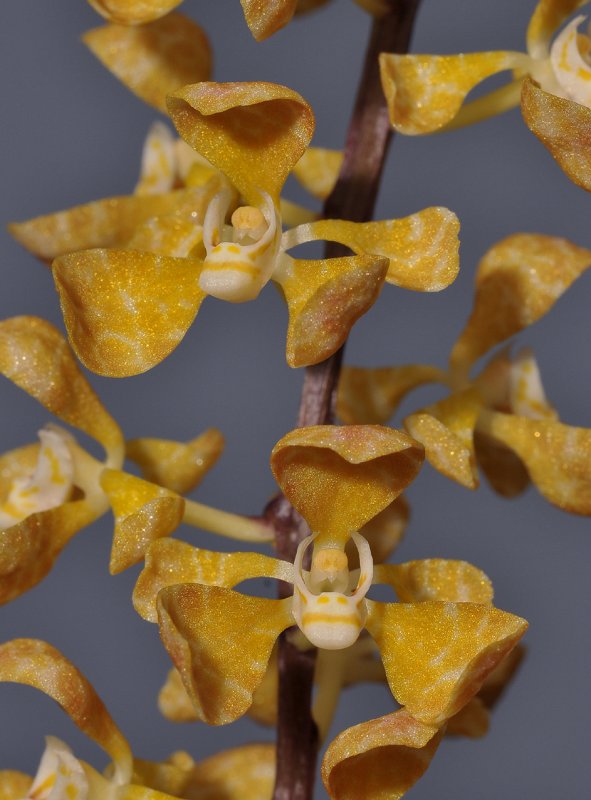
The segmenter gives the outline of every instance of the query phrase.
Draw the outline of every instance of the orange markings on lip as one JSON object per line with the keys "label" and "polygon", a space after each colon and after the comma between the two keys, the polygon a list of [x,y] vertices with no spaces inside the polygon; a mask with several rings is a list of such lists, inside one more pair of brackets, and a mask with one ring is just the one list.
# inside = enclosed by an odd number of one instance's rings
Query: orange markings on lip
{"label": "orange markings on lip", "polygon": [[242,262],[222,262],[218,263],[214,262],[206,262],[205,267],[202,274],[203,274],[210,270],[213,271],[223,271],[223,270],[243,272],[254,276],[258,276],[260,272],[258,268],[249,264]]}
{"label": "orange markings on lip", "polygon": [[311,612],[307,612],[302,617],[302,626],[313,623],[343,623],[355,625],[356,627],[360,627],[360,623],[358,618],[355,614],[341,615],[334,615]]}

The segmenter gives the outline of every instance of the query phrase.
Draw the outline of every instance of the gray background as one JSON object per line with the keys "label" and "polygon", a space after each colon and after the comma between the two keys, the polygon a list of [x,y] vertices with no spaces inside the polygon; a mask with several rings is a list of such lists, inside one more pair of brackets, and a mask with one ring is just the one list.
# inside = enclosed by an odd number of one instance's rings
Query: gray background
{"label": "gray background", "polygon": [[[591,539],[588,522],[553,509],[532,490],[512,503],[495,497],[485,485],[472,494],[425,467],[409,493],[414,517],[398,556],[401,560],[433,556],[468,559],[484,569],[495,583],[497,605],[529,618],[528,659],[495,716],[487,739],[445,741],[425,778],[408,795],[415,799],[587,797],[590,773],[588,755]],[[465,131],[423,139],[396,139],[379,199],[378,217],[403,216],[428,205],[443,204],[457,212],[462,222],[462,271],[456,283],[443,294],[421,296],[386,286],[376,306],[355,328],[347,350],[347,362],[370,365],[420,361],[442,365],[469,311],[476,260],[499,238],[518,231],[545,231],[591,247],[590,196],[570,183],[524,125],[517,111]],[[100,21],[83,0],[10,2],[2,2],[3,161],[2,221],[20,220],[99,197],[127,193],[134,187],[143,137],[155,113],[133,97],[85,50],[78,37]],[[286,310],[271,285],[255,304],[235,306],[208,299],[184,342],[170,358],[151,373],[123,381],[92,378],[93,383],[129,438],[144,435],[183,439],[215,424],[227,437],[227,452],[197,493],[199,500],[238,511],[257,513],[275,490],[267,459],[273,444],[294,425],[302,374],[286,367],[283,355]],[[94,684],[140,757],[158,759],[181,747],[197,758],[252,739],[270,739],[273,733],[245,720],[227,728],[173,725],[160,717],[154,701],[169,664],[154,627],[139,619],[128,602],[138,568],[111,579],[107,571],[112,522],[109,516],[74,539],[44,583],[0,611],[0,640],[21,636],[46,638],[72,658]],[[349,0],[335,0],[322,11],[293,24],[266,43],[256,45],[245,26],[237,0],[185,1],[182,9],[202,24],[214,42],[216,80],[272,80],[300,90],[316,111],[318,145],[341,147],[366,37],[368,18]],[[589,425],[588,310],[591,304],[591,275],[586,275],[548,316],[519,339],[537,350],[547,390],[567,423]],[[424,0],[414,39],[415,52],[453,52],[488,49],[522,49],[526,24],[534,3],[529,0]],[[0,767],[35,772],[47,732],[65,738],[79,755],[101,768],[105,758],[42,693],[4,684],[0,688]],[[2,233],[2,315],[40,314],[62,325],[51,275]],[[1,386],[3,450],[32,440],[47,415],[5,380]],[[386,689],[373,686],[346,692],[333,731],[392,709]],[[223,550],[214,537],[188,530],[187,540]],[[411,400],[415,408],[430,395],[418,392]]]}

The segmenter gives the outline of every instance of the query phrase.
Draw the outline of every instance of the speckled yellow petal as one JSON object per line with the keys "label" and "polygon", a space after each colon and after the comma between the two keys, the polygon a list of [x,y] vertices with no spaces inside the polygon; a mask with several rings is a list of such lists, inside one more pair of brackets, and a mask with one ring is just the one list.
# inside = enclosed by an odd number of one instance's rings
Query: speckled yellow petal
{"label": "speckled yellow petal", "polygon": [[409,604],[397,603],[387,604],[367,601],[369,606],[367,628],[379,646],[391,691],[398,702],[418,719],[428,724],[441,724],[460,709],[477,693],[486,677],[511,650],[527,629],[525,620],[487,605],[468,603],[425,602]]}
{"label": "speckled yellow petal", "polygon": [[306,190],[319,199],[326,199],[334,187],[343,161],[343,151],[314,147],[309,147],[291,171],[298,181]]}
{"label": "speckled yellow petal", "polygon": [[477,463],[495,492],[503,497],[512,498],[517,496],[527,489],[530,483],[529,474],[523,463],[515,453],[492,438],[476,430],[474,436],[474,444]]}
{"label": "speckled yellow petal", "polygon": [[64,337],[52,324],[40,318],[29,316],[20,316],[0,322],[0,371],[14,383],[31,395],[52,413],[64,421],[83,431],[101,443],[114,462],[122,456],[123,440],[120,428],[108,413],[82,373]]}
{"label": "speckled yellow petal", "polygon": [[433,601],[454,602],[491,603],[493,596],[492,584],[486,575],[480,570],[467,562],[443,559],[426,559],[398,564],[374,565],[374,583],[385,583],[393,587],[402,603]]}
{"label": "speckled yellow petal", "polygon": [[92,250],[61,257],[54,262],[53,271],[69,336],[79,358],[90,369],[99,374],[117,377],[139,374],[158,364],[179,344],[196,315],[205,296],[198,283],[202,262],[196,259],[176,258],[133,251]]}
{"label": "speckled yellow petal", "polygon": [[16,240],[34,255],[44,261],[50,262],[60,255],[98,247],[124,247],[138,228],[150,218],[178,213],[181,217],[194,214],[195,223],[200,224],[203,220],[205,209],[215,188],[213,182],[211,187],[170,192],[165,194],[108,198],[23,222],[9,224],[9,231]]}
{"label": "speckled yellow petal", "polygon": [[175,493],[154,484],[118,470],[105,469],[101,476],[101,485],[109,500],[115,519],[115,526],[109,567],[111,574],[117,574],[143,559],[150,544],[157,539],[169,535],[181,524],[184,510],[184,499]]}
{"label": "speckled yellow petal", "polygon": [[270,2],[266,0],[240,0],[246,21],[255,39],[261,41],[267,38],[289,23],[296,9],[297,0],[274,0]]}
{"label": "speckled yellow petal", "polygon": [[[389,556],[397,547],[403,538],[410,514],[410,510],[408,502],[404,496],[400,495],[388,506],[363,526],[360,531],[370,546],[372,557],[375,564],[380,564],[386,561]],[[347,550],[350,569],[358,565],[358,552],[356,547]]]}
{"label": "speckled yellow petal", "polygon": [[195,764],[186,787],[182,796],[190,800],[271,800],[275,778],[275,745],[263,743],[246,745],[219,753]]}
{"label": "speckled yellow petal", "polygon": [[145,620],[157,622],[156,599],[159,591],[165,587],[181,583],[197,583],[232,588],[244,580],[257,577],[272,577],[288,581],[292,579],[293,565],[287,562],[254,552],[238,553],[222,553],[200,549],[181,541],[170,539],[160,539],[152,544],[146,554],[145,566],[137,581],[133,594],[133,603],[136,610]]}
{"label": "speckled yellow petal", "polygon": [[356,321],[375,303],[383,284],[388,263],[385,259],[368,256],[356,256],[308,261],[291,259],[285,256],[281,270],[274,273],[273,278],[280,286],[288,306],[289,319],[286,348],[287,363],[294,368],[318,363],[329,357],[343,344]]}
{"label": "speckled yellow petal", "polygon": [[403,708],[383,717],[362,723],[340,733],[329,746],[322,763],[322,778],[331,800],[399,800],[416,783],[426,770],[440,742],[442,734],[437,726],[427,725],[415,719]]}
{"label": "speckled yellow petal", "polygon": [[0,506],[9,492],[15,480],[17,480],[28,477],[34,473],[38,460],[40,448],[39,441],[7,452],[0,455]]}
{"label": "speckled yellow petal", "polygon": [[487,252],[478,266],[474,306],[469,319],[453,348],[450,359],[451,369],[466,373],[472,363],[495,346],[536,321],[546,313],[566,290],[591,264],[591,251],[577,246],[564,239],[537,234],[516,234],[501,241]]}
{"label": "speckled yellow petal", "polygon": [[[214,428],[210,428],[194,439],[186,443],[160,439],[142,438],[131,440],[126,443],[126,456],[139,465],[146,480],[167,488],[179,494],[186,494],[196,488],[217,461],[224,447],[224,438],[220,431]],[[0,462],[0,479],[1,477],[1,460]]]}
{"label": "speckled yellow petal", "polygon": [[421,385],[435,382],[446,383],[446,375],[444,371],[430,365],[413,364],[396,367],[369,368],[343,367],[339,383],[337,398],[337,413],[341,420],[347,424],[384,424],[393,416],[400,403],[409,392]]}
{"label": "speckled yellow petal", "polygon": [[181,676],[176,668],[172,668],[168,673],[167,678],[158,695],[158,706],[163,716],[172,721],[181,723],[197,721],[199,719],[187,692],[183,684]]}
{"label": "speckled yellow petal", "polygon": [[473,433],[482,404],[478,391],[472,387],[454,394],[423,410],[405,418],[404,423],[406,430],[425,447],[425,457],[433,467],[449,478],[473,490],[479,483],[473,443]]}
{"label": "speckled yellow petal", "polygon": [[177,213],[170,215],[152,218],[136,229],[133,235],[126,244],[126,248],[131,250],[146,251],[158,254],[180,258],[190,256],[200,258],[205,257],[205,250],[203,246],[203,231],[201,226],[196,224],[192,214],[183,215]]}
{"label": "speckled yellow petal", "polygon": [[492,709],[502,696],[505,690],[517,672],[526,654],[526,647],[522,644],[518,644],[495,668],[487,677],[480,690],[478,696],[488,709]]}
{"label": "speckled yellow petal", "polygon": [[292,599],[274,600],[247,596],[222,587],[193,584],[182,584],[162,589],[158,596],[158,613],[161,638],[181,677],[200,719],[211,724],[226,724],[242,716],[251,705],[253,693],[263,678],[272,649],[279,634],[294,622],[291,611]]}
{"label": "speckled yellow petal", "polygon": [[167,14],[180,4],[183,0],[88,0],[91,6],[104,17],[110,21],[116,23],[134,25],[140,25],[154,20]]}
{"label": "speckled yellow petal", "polygon": [[517,415],[535,419],[547,419],[558,420],[558,415],[555,409],[547,400],[542,383],[536,359],[532,351],[526,348],[521,351],[511,363],[509,374],[509,400],[511,411]]}
{"label": "speckled yellow petal", "polygon": [[353,531],[357,531],[393,501],[412,481],[419,471],[423,458],[422,448],[403,432],[379,426],[316,426],[292,430],[277,443],[271,454],[271,468],[284,493],[309,524],[310,528],[330,545],[343,548]]}
{"label": "speckled yellow petal", "polygon": [[30,776],[20,772],[11,770],[0,770],[0,800],[21,800],[27,796],[33,780]]}
{"label": "speckled yellow petal", "polygon": [[563,98],[545,91],[530,80],[525,80],[523,87],[521,101],[521,108],[524,119],[528,127],[544,144],[561,168],[572,181],[586,190],[591,192],[591,109],[571,100]]}
{"label": "speckled yellow petal", "polygon": [[227,176],[249,203],[256,205],[261,202],[261,191],[268,192],[277,205],[281,189],[292,168],[305,151],[314,129],[314,118],[311,108],[300,95],[285,87],[268,83],[199,83],[176,91],[168,100],[169,113],[179,133],[193,148]]}
{"label": "speckled yellow petal", "polygon": [[183,15],[174,13],[156,21],[138,27],[110,24],[89,31],[82,37],[85,43],[99,60],[134,93],[153,107],[166,113],[166,96],[182,86],[209,79],[211,71],[211,52],[207,36],[197,24]]}
{"label": "speckled yellow petal", "polygon": [[128,744],[90,683],[74,665],[52,646],[42,641],[31,639],[16,639],[0,645],[0,680],[28,685],[42,691],[58,703],[81,730],[109,754],[115,764],[117,783],[128,783],[131,777],[132,757]]}
{"label": "speckled yellow petal", "polygon": [[567,18],[577,9],[584,5],[589,0],[540,0],[537,5],[530,20],[527,31],[527,46],[529,54],[535,59],[546,59],[549,54],[549,43],[554,34]]}
{"label": "speckled yellow petal", "polygon": [[449,56],[380,54],[380,67],[382,86],[386,97],[391,123],[397,131],[406,134],[423,134],[432,132],[442,127],[453,119],[460,109],[467,94],[483,80],[502,71],[513,69],[523,64],[528,58],[520,53],[505,51],[493,51]]}
{"label": "speckled yellow petal", "polygon": [[525,465],[534,484],[546,499],[564,510],[585,515],[591,515],[591,429],[568,426],[555,421],[543,419],[536,420],[505,414],[486,412],[479,422],[479,429],[515,452]]}

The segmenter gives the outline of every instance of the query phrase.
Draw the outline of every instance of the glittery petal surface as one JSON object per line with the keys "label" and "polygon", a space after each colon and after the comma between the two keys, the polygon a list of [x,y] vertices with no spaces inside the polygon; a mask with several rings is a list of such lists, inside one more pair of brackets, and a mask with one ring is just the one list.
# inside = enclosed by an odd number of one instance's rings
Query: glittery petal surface
{"label": "glittery petal surface", "polygon": [[0,455],[0,505],[9,493],[14,481],[31,476],[34,472],[37,464],[40,448],[39,441],[7,452]]}
{"label": "glittery petal surface", "polygon": [[254,37],[258,41],[264,40],[283,27],[292,19],[298,0],[274,0],[270,2],[266,0],[240,0],[246,21]]}
{"label": "glittery petal surface", "polygon": [[275,748],[273,744],[248,744],[247,745],[222,752],[197,763],[193,769],[183,796],[189,800],[271,800],[275,778]]}
{"label": "glittery petal surface", "polygon": [[527,489],[530,483],[529,474],[523,463],[515,453],[494,439],[476,430],[474,436],[474,445],[477,463],[495,492],[506,498],[512,498],[517,496]]}
{"label": "glittery petal surface", "polygon": [[176,257],[187,257],[196,253],[198,258],[204,255],[202,226],[196,224],[192,214],[183,215],[176,213],[169,215],[152,218],[139,227],[126,244],[126,249],[144,251]]}
{"label": "glittery petal surface", "polygon": [[32,778],[25,774],[17,771],[9,770],[0,770],[0,800],[20,800],[28,796],[28,793],[32,783]]}
{"label": "glittery petal surface", "polygon": [[[363,526],[360,531],[370,546],[373,559],[375,564],[380,564],[386,561],[389,556],[397,547],[403,538],[410,514],[410,510],[408,502],[404,496],[400,495],[388,506]],[[353,547],[349,556],[349,564],[351,569],[356,565],[358,556],[357,549],[354,548],[356,557],[352,558],[353,552]]]}
{"label": "glittery petal surface", "polygon": [[343,152],[336,150],[331,150],[315,147],[309,147],[294,167],[293,174],[300,184],[309,192],[317,198],[326,199],[334,187],[343,161]]}
{"label": "glittery petal surface", "polygon": [[89,0],[90,5],[104,17],[112,22],[133,25],[140,25],[154,20],[167,14],[180,4],[183,0]]}
{"label": "glittery petal surface", "polygon": [[376,565],[374,569],[374,583],[389,583],[394,589],[402,603],[433,601],[454,602],[492,603],[493,595],[492,584],[486,575],[480,570],[467,562],[443,559],[426,559],[398,564]]}

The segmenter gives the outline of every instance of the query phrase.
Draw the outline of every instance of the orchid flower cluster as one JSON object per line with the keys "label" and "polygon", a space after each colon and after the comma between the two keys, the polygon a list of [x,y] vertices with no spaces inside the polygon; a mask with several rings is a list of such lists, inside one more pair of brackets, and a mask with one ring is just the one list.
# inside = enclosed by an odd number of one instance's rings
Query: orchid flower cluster
{"label": "orchid flower cluster", "polygon": [[[458,218],[440,206],[411,210],[405,218],[360,222],[344,203],[336,219],[284,197],[292,175],[314,199],[334,201],[356,189],[350,170],[368,136],[351,135],[344,153],[312,146],[315,116],[306,99],[288,87],[268,82],[214,82],[209,38],[197,24],[176,10],[182,0],[88,0],[107,21],[83,36],[89,49],[132,93],[164,115],[147,132],[137,184],[129,195],[105,198],[9,225],[12,237],[52,270],[68,338],[39,316],[17,316],[0,322],[0,372],[75,433],[50,421],[33,441],[0,456],[0,603],[6,604],[42,582],[71,538],[111,509],[114,520],[109,570],[113,575],[141,563],[131,602],[141,618],[156,625],[172,665],[157,702],[170,721],[227,725],[245,715],[278,730],[278,745],[249,743],[200,761],[184,750],[154,763],[137,758],[92,685],[70,660],[47,642],[22,638],[0,644],[0,680],[32,686],[55,700],[78,727],[105,751],[111,762],[103,773],[76,757],[67,744],[49,735],[35,776],[0,770],[2,800],[184,800],[300,798],[311,777],[302,775],[297,793],[286,782],[282,752],[298,758],[281,702],[291,652],[307,664],[311,707],[304,710],[323,750],[321,778],[332,800],[400,798],[422,777],[445,735],[482,736],[489,727],[491,710],[521,663],[526,620],[494,606],[490,578],[469,562],[437,557],[390,564],[409,519],[406,492],[425,462],[468,489],[479,487],[479,466],[499,495],[514,497],[532,481],[549,502],[569,512],[591,516],[591,430],[565,424],[547,399],[533,352],[496,349],[543,317],[591,264],[591,251],[559,237],[517,233],[492,246],[477,267],[474,307],[450,354],[448,369],[420,363],[378,368],[339,366],[343,347],[356,322],[378,301],[385,283],[413,291],[440,292],[459,274]],[[95,374],[123,379],[157,367],[183,340],[207,296],[231,303],[253,303],[272,281],[287,305],[286,364],[308,369],[302,404],[299,426],[281,437],[269,457],[280,495],[258,514],[241,516],[189,498],[224,450],[223,434],[211,427],[186,443],[148,437],[128,440],[96,394],[78,361]],[[591,39],[580,31],[582,0],[539,0],[527,31],[527,53],[503,52],[439,56],[380,53],[382,118],[403,134],[422,134],[476,122],[521,102],[524,119],[571,179],[590,191]],[[333,734],[332,723],[343,688],[365,682],[384,684],[390,698],[384,714]],[[255,39],[262,40],[327,0],[241,0],[243,13]],[[182,524],[245,543],[276,546],[276,553],[211,551],[176,537]],[[409,392],[427,383],[445,387],[442,399],[406,415],[401,429],[386,426]],[[413,4],[400,0],[358,0],[377,30]],[[499,71],[511,71],[511,82],[489,95],[463,104],[472,87]],[[252,596],[242,584],[257,577],[277,581],[277,598]],[[319,240],[330,244],[323,258],[299,258],[292,250]],[[333,424],[331,402],[316,399],[332,380],[340,424]],[[387,603],[369,596],[376,584],[393,595]],[[384,161],[386,143],[381,152],[362,153],[367,163]],[[380,88],[362,85],[361,105]],[[475,364],[486,355],[490,360],[474,375]]]}

